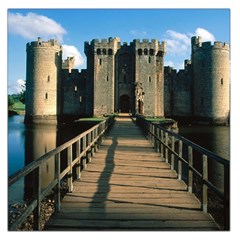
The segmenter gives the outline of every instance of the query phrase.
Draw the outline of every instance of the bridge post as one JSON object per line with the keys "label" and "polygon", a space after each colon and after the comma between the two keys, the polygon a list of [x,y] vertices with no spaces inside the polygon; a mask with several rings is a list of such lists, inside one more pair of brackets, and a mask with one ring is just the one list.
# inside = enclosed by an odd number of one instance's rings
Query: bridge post
{"label": "bridge post", "polygon": [[229,198],[230,190],[229,173],[229,168],[226,166],[224,166],[224,228],[225,230],[229,230],[230,228],[230,222],[229,205]]}
{"label": "bridge post", "polygon": [[182,180],[182,161],[179,159],[182,158],[182,153],[183,145],[182,140],[179,140],[179,150],[178,157],[179,155],[178,162],[178,179],[181,180]]}
{"label": "bridge post", "polygon": [[83,169],[86,169],[87,162],[86,161],[87,156],[86,147],[86,134],[82,139],[82,152],[86,152],[85,153],[82,158],[82,163]]}
{"label": "bridge post", "polygon": [[203,211],[207,213],[208,211],[208,187],[204,182],[208,180],[208,159],[206,155],[203,155],[202,158],[203,162],[203,197],[202,195],[203,200],[202,207]]}
{"label": "bridge post", "polygon": [[160,149],[161,155],[161,157],[164,158],[164,147],[163,142],[164,144],[163,130],[160,130],[161,139],[161,143],[160,146],[161,144],[160,148],[161,150]]}
{"label": "bridge post", "polygon": [[171,145],[172,143],[171,148],[172,151],[171,156],[171,170],[174,170],[175,160],[174,161],[175,157],[173,153],[175,150],[175,138],[173,135],[171,139]]}
{"label": "bridge post", "polygon": [[169,163],[168,154],[168,147],[167,149],[169,138],[168,139],[168,134],[169,133],[165,132],[165,146],[166,144],[165,149],[165,159],[166,163]]}
{"label": "bridge post", "polygon": [[34,209],[33,214],[33,229],[36,230],[40,230],[41,225],[40,227],[41,208],[41,171],[40,166],[36,168],[34,172],[34,194],[36,198],[37,202],[37,207]]}
{"label": "bridge post", "polygon": [[90,151],[91,157],[93,157],[95,153],[95,145],[94,141],[95,135],[94,137],[94,132],[93,130],[90,134],[90,142],[91,146]]}
{"label": "bridge post", "polygon": [[160,137],[160,129],[157,127],[156,131],[157,129],[157,137],[156,142],[157,140],[156,147],[157,152],[160,152],[160,139],[159,141]]}
{"label": "bridge post", "polygon": [[60,186],[61,188],[60,183],[60,153],[57,153],[55,156],[55,177],[57,180],[57,184],[55,190],[55,208],[57,212],[60,211],[61,206],[60,193]]}
{"label": "bridge post", "polygon": [[[98,150],[98,142],[97,140],[94,144],[94,152],[95,154]],[[98,133],[97,130],[99,129],[95,128],[97,129],[94,129],[94,140],[98,137]]]}
{"label": "bridge post", "polygon": [[193,172],[191,168],[192,166],[193,168],[193,154],[192,147],[190,146],[188,146],[188,161],[189,165],[188,172],[188,192],[192,193],[193,189]]}
{"label": "bridge post", "polygon": [[72,192],[73,190],[73,178],[72,163],[72,145],[70,145],[67,149],[67,154],[68,166],[70,166],[70,169],[68,173],[68,178],[67,182],[68,188],[68,192]]}
{"label": "bridge post", "polygon": [[80,179],[81,175],[80,161],[80,157],[79,156],[81,151],[80,150],[80,140],[81,139],[77,140],[76,145],[76,157],[79,158],[79,159],[76,165],[76,171],[77,179]]}

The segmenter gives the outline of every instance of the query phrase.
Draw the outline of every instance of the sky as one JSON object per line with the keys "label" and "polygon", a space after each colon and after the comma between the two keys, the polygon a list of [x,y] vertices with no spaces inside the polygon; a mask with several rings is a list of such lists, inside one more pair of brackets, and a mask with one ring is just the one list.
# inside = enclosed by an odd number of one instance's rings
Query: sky
{"label": "sky", "polygon": [[9,8],[7,13],[8,51],[8,94],[20,92],[26,76],[26,42],[36,41],[39,36],[45,41],[51,38],[57,39],[59,43],[63,46],[63,60],[69,56],[75,56],[75,68],[82,69],[86,68],[86,58],[84,52],[84,42],[94,39],[100,39],[112,37],[120,37],[121,43],[125,42],[129,43],[136,39],[156,39],[167,42],[167,52],[165,58],[165,66],[170,66],[177,69],[182,69],[185,58],[190,60],[191,36],[201,36],[204,41],[218,41],[230,43],[230,9],[162,9],[158,8],[146,9],[118,9],[114,8],[108,9],[13,9]]}

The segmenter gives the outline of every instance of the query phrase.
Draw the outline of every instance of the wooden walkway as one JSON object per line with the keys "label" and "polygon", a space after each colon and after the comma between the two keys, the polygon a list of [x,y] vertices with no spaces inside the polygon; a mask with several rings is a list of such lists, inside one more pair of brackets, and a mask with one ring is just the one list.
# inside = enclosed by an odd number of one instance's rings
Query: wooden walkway
{"label": "wooden walkway", "polygon": [[144,136],[141,131],[132,121],[128,116],[124,118],[117,118],[115,123],[108,136],[103,142],[101,148],[92,159],[92,161],[82,173],[81,179],[74,182],[74,188],[73,192],[66,195],[63,200],[60,212],[54,214],[46,224],[45,230],[52,231],[99,230],[155,230],[159,231],[164,230],[181,230],[185,231],[194,230],[198,231],[207,230],[219,230],[218,226],[209,215],[201,211],[201,207],[199,202],[193,194],[187,192],[187,187],[183,181],[178,180],[176,174],[160,157],[159,153],[156,153]]}

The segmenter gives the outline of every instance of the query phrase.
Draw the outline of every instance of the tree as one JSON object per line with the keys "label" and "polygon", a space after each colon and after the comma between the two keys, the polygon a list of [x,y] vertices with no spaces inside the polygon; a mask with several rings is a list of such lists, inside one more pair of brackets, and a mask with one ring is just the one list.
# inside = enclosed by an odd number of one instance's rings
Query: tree
{"label": "tree", "polygon": [[11,95],[8,95],[8,107],[11,108],[13,106],[14,102],[14,101]]}

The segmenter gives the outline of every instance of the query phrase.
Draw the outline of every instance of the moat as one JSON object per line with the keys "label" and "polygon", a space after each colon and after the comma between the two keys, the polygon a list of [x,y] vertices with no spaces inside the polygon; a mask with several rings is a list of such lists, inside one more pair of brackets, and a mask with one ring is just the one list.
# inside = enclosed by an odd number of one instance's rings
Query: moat
{"label": "moat", "polygon": [[[57,127],[53,125],[30,125],[28,126],[23,123],[24,119],[24,116],[16,115],[8,118],[8,175],[10,175],[22,168],[27,163],[28,163],[34,159],[36,159],[42,155],[74,137],[90,127],[94,123],[88,124],[71,125],[67,126]],[[179,125],[179,134],[192,141],[222,157],[230,160],[230,127],[224,126],[183,126]],[[24,195],[22,186],[13,185],[9,190],[9,202],[22,200]]]}

